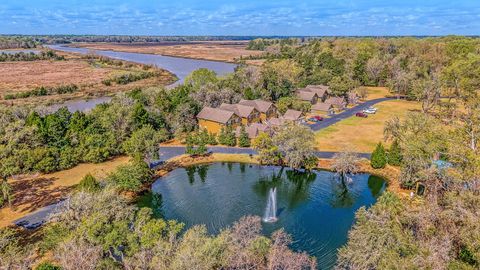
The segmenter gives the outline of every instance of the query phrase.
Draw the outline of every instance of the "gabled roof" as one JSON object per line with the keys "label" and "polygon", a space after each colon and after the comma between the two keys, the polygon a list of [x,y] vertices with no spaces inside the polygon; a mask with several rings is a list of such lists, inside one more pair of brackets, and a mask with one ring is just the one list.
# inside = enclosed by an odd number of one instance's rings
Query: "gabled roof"
{"label": "gabled roof", "polygon": [[319,97],[323,97],[329,90],[329,86],[323,85],[308,85],[304,88],[312,92],[315,92]]}
{"label": "gabled roof", "polygon": [[219,108],[223,110],[231,111],[241,117],[246,118],[256,109],[252,106],[243,105],[239,104],[230,104],[222,103]]}
{"label": "gabled roof", "polygon": [[272,126],[280,126],[284,124],[285,122],[286,121],[282,118],[278,118],[274,117],[272,118],[271,118],[266,121],[267,125]]}
{"label": "gabled roof", "polygon": [[297,94],[296,94],[299,99],[306,101],[311,101],[317,94],[313,92],[305,91],[297,91]]}
{"label": "gabled roof", "polygon": [[288,109],[283,116],[283,119],[288,120],[295,121],[299,119],[302,115],[303,113],[300,111],[294,110]]}
{"label": "gabled roof", "polygon": [[204,107],[197,116],[197,118],[211,121],[220,123],[225,124],[231,119],[234,114],[234,112],[217,108],[208,107]]}
{"label": "gabled roof", "polygon": [[329,97],[326,101],[325,99],[325,103],[329,103],[333,105],[344,105],[345,101],[346,100],[342,97]]}
{"label": "gabled roof", "polygon": [[[248,135],[249,139],[253,139],[257,137],[259,132],[259,130],[254,126],[247,126],[246,125],[245,130]],[[240,137],[241,133],[241,128],[240,126],[236,128],[236,134],[235,132],[236,137]]]}
{"label": "gabled roof", "polygon": [[253,123],[249,125],[258,129],[258,131],[265,132],[266,132],[270,129],[268,125],[259,123]]}
{"label": "gabled roof", "polygon": [[260,112],[265,113],[268,111],[273,104],[274,103],[262,100],[256,99],[258,100],[246,100],[242,99],[238,104],[249,106],[252,106]]}
{"label": "gabled roof", "polygon": [[332,108],[332,104],[330,103],[319,102],[315,104],[313,104],[311,109],[313,110],[322,111],[327,111],[331,109]]}

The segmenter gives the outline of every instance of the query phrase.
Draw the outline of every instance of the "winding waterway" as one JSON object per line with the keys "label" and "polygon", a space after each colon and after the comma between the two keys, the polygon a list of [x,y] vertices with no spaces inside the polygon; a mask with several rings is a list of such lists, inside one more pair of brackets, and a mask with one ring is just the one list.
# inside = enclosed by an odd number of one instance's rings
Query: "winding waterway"
{"label": "winding waterway", "polygon": [[[202,68],[206,68],[215,72],[220,76],[233,72],[236,66],[235,64],[222,62],[184,58],[150,54],[122,52],[103,50],[94,50],[83,48],[70,47],[63,45],[48,45],[49,48],[60,51],[84,54],[93,53],[115,59],[117,59],[144,64],[153,65],[171,72],[178,77],[178,81],[168,86],[172,87],[184,82],[185,77],[193,71]],[[91,109],[100,103],[108,102],[111,98],[109,97],[100,97],[81,100],[73,100],[67,101],[61,104],[56,104],[49,107],[50,110],[55,110],[61,107],[65,106],[71,111],[86,111]]]}
{"label": "winding waterway", "polygon": [[352,182],[344,184],[335,174],[325,171],[318,171],[308,174],[300,174],[288,169],[271,166],[250,165],[234,163],[215,163],[211,164],[176,169],[156,181],[152,186],[152,193],[144,196],[138,205],[152,207],[158,216],[183,222],[189,227],[198,224],[205,224],[210,233],[218,233],[224,228],[231,225],[241,217],[247,215],[263,216],[267,204],[269,193],[272,189],[276,190],[277,222],[263,223],[264,234],[269,235],[274,231],[283,228],[294,238],[292,248],[304,251],[317,258],[319,269],[332,269],[335,263],[338,248],[346,243],[349,230],[354,222],[355,212],[362,206],[368,207],[374,204],[385,188],[384,179],[366,174],[358,174],[352,177]]}

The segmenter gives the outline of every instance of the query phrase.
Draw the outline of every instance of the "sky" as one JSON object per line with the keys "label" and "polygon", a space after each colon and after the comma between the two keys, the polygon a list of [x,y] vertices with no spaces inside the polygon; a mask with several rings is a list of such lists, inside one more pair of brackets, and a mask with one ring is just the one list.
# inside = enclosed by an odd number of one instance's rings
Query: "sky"
{"label": "sky", "polygon": [[115,0],[0,0],[0,34],[89,34],[110,35],[238,35],[323,36],[339,36],[438,35],[480,35],[480,0],[330,0],[276,0],[212,0],[197,1],[189,0],[133,0],[127,1]]}

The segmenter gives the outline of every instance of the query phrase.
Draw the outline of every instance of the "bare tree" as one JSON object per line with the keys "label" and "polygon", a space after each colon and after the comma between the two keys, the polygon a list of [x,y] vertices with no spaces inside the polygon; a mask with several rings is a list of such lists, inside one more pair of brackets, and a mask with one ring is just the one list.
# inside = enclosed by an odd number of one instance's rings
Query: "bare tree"
{"label": "bare tree", "polygon": [[359,169],[358,164],[359,160],[358,156],[354,153],[346,151],[338,153],[333,157],[333,164],[331,165],[331,169],[341,176],[343,180],[347,174],[355,174]]}
{"label": "bare tree", "polygon": [[62,243],[59,247],[55,253],[55,259],[59,262],[63,269],[68,270],[95,270],[102,256],[102,251],[100,247],[92,245],[84,241],[71,239],[72,240]]}
{"label": "bare tree", "polygon": [[316,259],[309,256],[306,252],[301,253],[297,253],[290,250],[288,246],[292,241],[291,237],[282,229],[273,233],[272,237],[273,243],[268,256],[268,264],[267,269],[271,270],[284,269],[288,270],[301,269],[316,269]]}

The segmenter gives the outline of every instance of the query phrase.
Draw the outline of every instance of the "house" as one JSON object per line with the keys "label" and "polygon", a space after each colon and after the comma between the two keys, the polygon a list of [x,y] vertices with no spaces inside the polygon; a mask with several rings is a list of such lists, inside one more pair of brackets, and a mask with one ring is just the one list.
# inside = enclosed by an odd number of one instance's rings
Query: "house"
{"label": "house", "polygon": [[259,111],[252,106],[250,106],[239,104],[230,104],[222,103],[219,108],[223,110],[231,111],[241,118],[242,125],[246,125],[260,121],[260,115]]}
{"label": "house", "polygon": [[299,90],[301,91],[297,91],[296,94],[297,98],[303,101],[309,102],[309,103],[313,104],[317,103],[318,97],[316,93],[315,92],[305,91]]}
{"label": "house", "polygon": [[[245,130],[248,135],[249,139],[252,141],[262,132],[264,132],[271,135],[272,134],[271,129],[268,125],[259,123],[254,123],[248,126],[245,126]],[[236,128],[235,134],[237,138],[240,137],[241,132],[241,128],[240,126]]]}
{"label": "house", "polygon": [[326,103],[331,104],[335,109],[344,110],[347,104],[345,100],[345,98],[341,97],[330,97],[326,99],[325,102]]}
{"label": "house", "polygon": [[220,132],[221,128],[224,128],[228,126],[235,128],[241,124],[241,118],[232,111],[225,110],[217,108],[208,107],[204,107],[197,116],[199,127],[202,129],[206,129],[208,132],[216,134]]}
{"label": "house", "polygon": [[253,106],[256,110],[260,112],[260,119],[263,121],[273,117],[277,117],[277,109],[275,105],[271,102],[260,100],[259,99],[255,100],[244,100],[242,99],[238,104],[249,106]]}
{"label": "house", "polygon": [[359,101],[359,97],[357,93],[352,91],[348,95],[348,104],[357,104]]}
{"label": "house", "polygon": [[324,114],[329,115],[334,114],[334,109],[332,104],[331,103],[319,102],[313,105],[312,104],[311,112],[317,114]]}
{"label": "house", "polygon": [[275,117],[271,118],[266,121],[266,125],[271,128],[275,128],[281,126],[285,123],[285,119],[281,118],[280,118]]}
{"label": "house", "polygon": [[308,91],[316,93],[318,97],[318,99],[324,102],[328,96],[329,86],[323,85],[308,85],[303,89],[301,90],[306,91]]}
{"label": "house", "polygon": [[283,119],[289,121],[296,121],[300,120],[303,115],[303,112],[295,110],[294,110],[288,109],[283,116]]}

